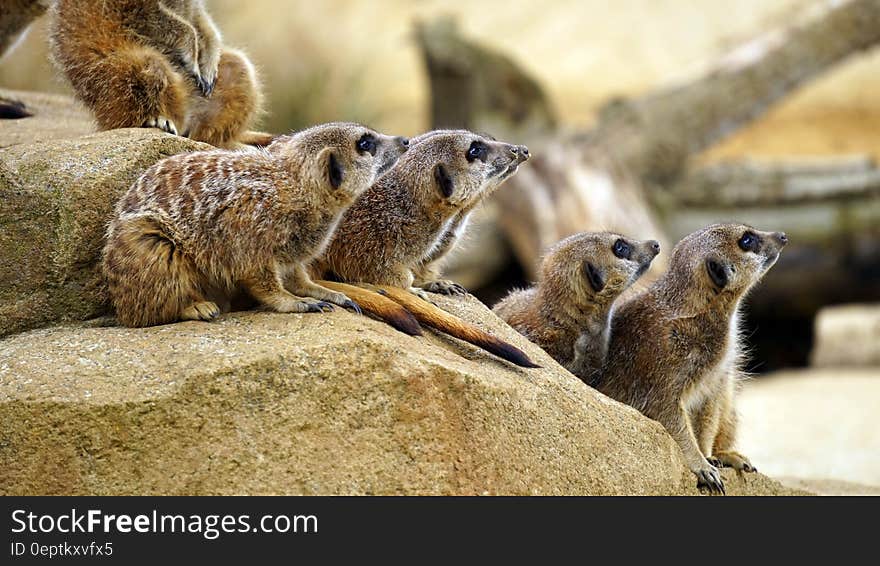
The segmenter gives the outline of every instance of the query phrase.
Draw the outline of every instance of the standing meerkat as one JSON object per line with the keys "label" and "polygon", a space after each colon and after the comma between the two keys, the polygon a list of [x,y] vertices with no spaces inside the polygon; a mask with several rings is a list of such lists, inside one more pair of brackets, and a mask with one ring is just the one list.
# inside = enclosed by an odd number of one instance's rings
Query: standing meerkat
{"label": "standing meerkat", "polygon": [[178,155],[162,160],[144,173],[117,205],[115,219],[110,223],[102,265],[118,320],[126,326],[147,326],[183,320],[210,320],[229,307],[230,301],[241,289],[268,308],[280,312],[314,312],[332,308],[331,304],[358,309],[346,295],[319,286],[310,279],[304,266],[324,249],[343,211],[382,173],[390,168],[406,149],[407,139],[388,137],[358,124],[336,123],[318,126],[276,140],[269,149],[244,152],[218,150]]}
{"label": "standing meerkat", "polygon": [[132,127],[156,127],[173,134],[180,134],[221,147],[232,147],[237,143],[268,143],[270,136],[247,131],[260,111],[261,95],[253,66],[241,52],[224,49],[219,31],[200,0],[57,0],[51,14],[50,43],[53,59],[71,84],[76,95],[92,112],[100,129]]}
{"label": "standing meerkat", "polygon": [[756,471],[748,459],[733,450],[737,419],[734,404],[737,383],[742,375],[742,349],[739,325],[739,310],[742,299],[777,260],[788,239],[782,232],[762,232],[741,224],[714,224],[687,236],[673,248],[668,271],[646,291],[617,308],[612,319],[609,349],[597,389],[613,398],[630,405],[663,425],[677,442],[690,469],[698,477],[698,487],[724,493],[723,482],[716,466],[729,466],[741,471]]}
{"label": "standing meerkat", "polygon": [[[409,150],[392,170],[371,186],[344,215],[329,247],[312,268],[317,276],[331,276],[346,282],[378,286],[379,291],[411,312],[416,319],[446,333],[481,347],[509,361],[525,367],[536,367],[522,351],[422,300],[427,297],[426,290],[415,286],[417,269],[427,261],[441,244],[458,214],[473,207],[487,191],[491,191],[516,172],[518,166],[529,157],[525,147],[500,142],[465,130],[441,130],[413,138]],[[370,291],[341,283],[321,282],[329,287],[343,291],[363,303],[375,295]],[[390,317],[380,308],[370,311],[386,320]]]}
{"label": "standing meerkat", "polygon": [[542,261],[540,281],[529,289],[513,291],[492,309],[497,315],[548,353],[558,362],[588,384],[593,382],[601,368],[608,346],[609,322],[615,300],[646,271],[661,249],[657,240],[641,241],[610,233],[579,233],[564,239],[550,249]]}

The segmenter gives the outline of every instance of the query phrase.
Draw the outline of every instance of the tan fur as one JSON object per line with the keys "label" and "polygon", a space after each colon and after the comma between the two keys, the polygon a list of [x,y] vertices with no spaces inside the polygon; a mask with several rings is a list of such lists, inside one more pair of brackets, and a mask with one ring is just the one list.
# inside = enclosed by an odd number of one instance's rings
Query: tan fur
{"label": "tan fur", "polygon": [[[313,283],[304,266],[324,249],[342,213],[381,172],[388,169],[406,148],[406,140],[382,135],[358,124],[336,123],[314,127],[290,136],[282,136],[266,150],[197,152],[170,157],[149,168],[118,203],[115,218],[109,225],[103,267],[119,322],[129,326],[145,326],[189,319],[210,320],[229,307],[237,292],[243,291],[272,310],[283,312],[307,312],[333,308],[329,303],[356,308],[347,296]],[[375,143],[369,151],[358,146],[366,138]]]}
{"label": "tan fur", "polygon": [[76,95],[92,112],[100,128],[155,127],[221,147],[233,147],[246,137],[261,109],[261,92],[253,66],[243,54],[223,47],[219,32],[200,0],[58,0],[52,12],[50,42],[54,60],[71,84]]}
{"label": "tan fur", "polygon": [[493,308],[494,312],[522,334],[546,351],[558,362],[587,383],[592,383],[601,368],[608,345],[608,323],[615,300],[647,270],[660,249],[658,241],[638,241],[614,233],[581,233],[569,237],[554,245],[545,256],[542,263],[540,281],[530,289],[513,291]]}
{"label": "tan fur", "polygon": [[[698,486],[723,493],[723,483],[715,465],[732,466],[739,470],[755,471],[748,459],[733,451],[736,422],[734,396],[737,382],[742,373],[742,349],[739,336],[738,313],[741,300],[775,262],[787,239],[783,233],[762,232],[740,224],[715,224],[689,235],[676,245],[671,256],[669,270],[646,291],[616,308],[612,318],[609,347],[598,388],[602,392],[637,409],[664,425],[680,446],[687,463],[698,479]],[[754,248],[744,251],[738,243],[748,231],[757,242]]]}

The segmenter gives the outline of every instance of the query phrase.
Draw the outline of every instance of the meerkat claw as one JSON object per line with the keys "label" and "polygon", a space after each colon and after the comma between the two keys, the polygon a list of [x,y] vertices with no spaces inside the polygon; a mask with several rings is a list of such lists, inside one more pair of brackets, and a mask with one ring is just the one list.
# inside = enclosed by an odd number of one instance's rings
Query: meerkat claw
{"label": "meerkat claw", "polygon": [[174,135],[178,135],[178,131],[173,121],[163,116],[159,116],[157,117],[149,118],[144,122],[143,127],[153,128],[157,128]]}
{"label": "meerkat claw", "polygon": [[197,86],[205,98],[210,97],[214,89],[217,80],[206,81],[202,76],[196,76]]}
{"label": "meerkat claw", "polygon": [[201,302],[195,303],[185,309],[181,314],[181,320],[192,320],[211,321],[217,318],[221,313],[220,309],[217,304],[211,301],[205,301]]}
{"label": "meerkat claw", "polygon": [[362,310],[358,304],[353,301],[349,299],[343,302],[342,307],[354,311],[356,314],[361,315],[363,314]]}
{"label": "meerkat claw", "polygon": [[700,470],[696,473],[698,480],[697,486],[700,491],[707,490],[711,493],[715,493],[725,495],[725,489],[720,474],[717,469],[713,468]]}
{"label": "meerkat claw", "polygon": [[467,291],[464,287],[454,282],[445,280],[438,280],[436,281],[432,281],[423,286],[423,290],[433,293],[447,295],[466,295]]}
{"label": "meerkat claw", "polygon": [[328,312],[333,309],[325,310],[329,306],[329,304],[322,301],[319,302],[307,303],[306,312],[309,313],[319,313]]}

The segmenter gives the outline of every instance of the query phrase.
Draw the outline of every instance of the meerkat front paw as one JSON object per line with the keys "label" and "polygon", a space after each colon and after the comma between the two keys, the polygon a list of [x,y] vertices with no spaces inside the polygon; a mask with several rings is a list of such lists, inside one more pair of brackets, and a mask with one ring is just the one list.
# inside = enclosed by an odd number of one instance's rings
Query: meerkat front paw
{"label": "meerkat front paw", "polygon": [[738,471],[751,472],[757,472],[757,468],[743,455],[735,451],[722,451],[714,454],[709,460],[712,465],[719,467],[729,467]]}
{"label": "meerkat front paw", "polygon": [[358,304],[351,300],[349,297],[342,293],[332,292],[322,298],[327,301],[336,305],[343,307],[343,308],[352,310],[358,314],[363,314],[361,309]]}
{"label": "meerkat front paw", "polygon": [[704,467],[693,471],[698,480],[697,486],[700,491],[707,490],[711,493],[725,495],[725,490],[719,470],[710,464],[708,464]]}
{"label": "meerkat front paw", "polygon": [[207,98],[211,96],[215,87],[217,79],[218,69],[215,63],[214,68],[203,72],[203,73],[194,75],[198,87],[203,96]]}
{"label": "meerkat front paw", "polygon": [[215,319],[220,315],[221,311],[216,303],[209,301],[204,301],[200,302],[194,303],[182,311],[180,318],[183,320],[195,320],[210,321]]}
{"label": "meerkat front paw", "polygon": [[268,308],[280,313],[301,313],[330,312],[334,310],[334,306],[329,302],[312,299],[290,296],[275,299],[267,300],[265,304]]}
{"label": "meerkat front paw", "polygon": [[464,287],[450,280],[435,280],[422,285],[422,288],[428,292],[447,295],[465,295],[469,292]]}
{"label": "meerkat front paw", "polygon": [[176,135],[178,134],[178,130],[173,121],[163,116],[157,116],[147,119],[144,123],[142,127],[153,128],[158,128],[168,133]]}

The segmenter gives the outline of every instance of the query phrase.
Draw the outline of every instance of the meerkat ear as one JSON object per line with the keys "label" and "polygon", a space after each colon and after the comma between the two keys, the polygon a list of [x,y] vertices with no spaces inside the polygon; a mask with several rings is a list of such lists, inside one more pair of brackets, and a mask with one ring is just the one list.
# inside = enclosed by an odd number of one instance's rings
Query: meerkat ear
{"label": "meerkat ear", "polygon": [[728,265],[722,260],[712,257],[711,257],[706,260],[706,268],[709,275],[713,282],[719,289],[723,289],[728,284],[729,280]]}
{"label": "meerkat ear", "polygon": [[591,286],[596,293],[601,292],[604,288],[606,284],[604,274],[590,262],[585,262],[584,269],[585,274]]}
{"label": "meerkat ear", "polygon": [[454,183],[446,168],[443,164],[437,164],[434,170],[434,178],[442,195],[447,198],[453,194],[454,188]]}
{"label": "meerkat ear", "polygon": [[326,173],[328,181],[333,189],[338,189],[343,182],[345,173],[344,168],[333,150],[327,147],[322,153],[322,158],[320,162],[323,169]]}

